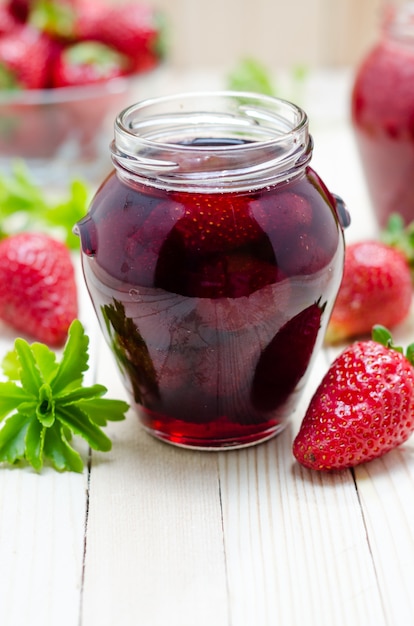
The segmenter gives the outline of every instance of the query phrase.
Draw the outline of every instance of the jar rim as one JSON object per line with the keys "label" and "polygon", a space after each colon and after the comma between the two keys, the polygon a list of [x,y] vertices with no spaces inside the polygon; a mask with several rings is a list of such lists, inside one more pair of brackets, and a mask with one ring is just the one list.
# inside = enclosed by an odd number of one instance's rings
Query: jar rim
{"label": "jar rim", "polygon": [[252,179],[290,177],[293,170],[303,167],[311,159],[312,143],[308,131],[308,116],[298,105],[283,99],[253,92],[220,90],[216,91],[186,92],[151,98],[132,104],[119,113],[114,124],[114,140],[111,147],[113,162],[117,168],[134,175],[144,176],[146,184],[180,186],[225,186],[246,185],[251,188]]}

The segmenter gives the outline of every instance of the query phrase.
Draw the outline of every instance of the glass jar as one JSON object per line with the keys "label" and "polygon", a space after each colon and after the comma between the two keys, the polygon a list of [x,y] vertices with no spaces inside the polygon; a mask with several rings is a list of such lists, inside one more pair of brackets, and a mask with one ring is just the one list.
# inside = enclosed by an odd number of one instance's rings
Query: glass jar
{"label": "glass jar", "polygon": [[144,427],[156,437],[181,446],[205,449],[246,446],[279,434],[297,405],[315,354],[322,341],[343,272],[344,244],[340,213],[348,219],[342,203],[332,195],[309,165],[313,151],[306,114],[293,104],[265,96],[232,92],[176,95],[142,102],[125,109],[116,119],[112,155],[115,168],[96,193],[86,217],[76,226],[81,239],[83,272],[103,333],[117,360],[127,391]]}
{"label": "glass jar", "polygon": [[414,219],[414,16],[414,2],[408,2],[396,9],[387,8],[380,39],[362,62],[356,73],[353,88],[351,102],[352,122],[370,197],[380,225],[385,226],[391,213],[399,213],[407,223]]}

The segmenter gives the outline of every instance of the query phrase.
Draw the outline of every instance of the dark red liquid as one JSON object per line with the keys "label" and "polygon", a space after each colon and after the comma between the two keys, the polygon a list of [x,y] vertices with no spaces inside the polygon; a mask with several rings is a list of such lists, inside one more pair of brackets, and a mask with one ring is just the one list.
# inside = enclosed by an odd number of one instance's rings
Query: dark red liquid
{"label": "dark red liquid", "polygon": [[366,178],[373,205],[381,225],[385,225],[391,213],[398,212],[409,222],[414,219],[414,186],[413,182],[414,160],[414,44],[395,41],[384,38],[372,51],[364,61],[357,73],[352,96],[352,118]]}
{"label": "dark red liquid", "polygon": [[174,443],[203,447],[213,447],[242,445],[266,438],[279,431],[297,404],[315,349],[320,345],[342,274],[343,241],[334,201],[314,172],[309,169],[303,175],[287,183],[252,192],[190,193],[161,190],[123,181],[113,174],[99,190],[86,217],[79,225],[82,243],[85,278],[103,330],[116,356],[127,387],[144,425],[158,436]]}

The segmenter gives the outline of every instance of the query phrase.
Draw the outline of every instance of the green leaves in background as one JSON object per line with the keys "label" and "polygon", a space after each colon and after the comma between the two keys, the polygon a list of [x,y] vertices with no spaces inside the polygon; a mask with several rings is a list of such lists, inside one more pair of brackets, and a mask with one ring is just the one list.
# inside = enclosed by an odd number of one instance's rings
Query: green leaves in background
{"label": "green leaves in background", "polygon": [[270,96],[283,98],[291,101],[300,104],[303,99],[303,94],[308,74],[307,66],[298,64],[294,66],[286,72],[278,72],[277,82],[274,75],[266,65],[256,58],[250,57],[246,57],[241,59],[227,75],[226,88],[233,91],[243,91],[259,93]]}
{"label": "green leaves in background", "polygon": [[61,239],[72,249],[79,249],[79,238],[74,235],[72,230],[76,222],[80,220],[86,214],[90,197],[90,191],[85,183],[79,180],[75,180],[70,184],[66,197],[53,200],[46,195],[43,189],[33,182],[24,164],[20,162],[15,162],[12,175],[0,175],[0,237],[24,231],[37,230],[45,231]]}
{"label": "green leaves in background", "polygon": [[244,58],[239,62],[229,74],[227,79],[228,83],[227,88],[231,90],[240,91],[246,91],[267,94],[265,95],[276,96],[276,88],[271,79],[269,71],[260,61],[252,58]]}

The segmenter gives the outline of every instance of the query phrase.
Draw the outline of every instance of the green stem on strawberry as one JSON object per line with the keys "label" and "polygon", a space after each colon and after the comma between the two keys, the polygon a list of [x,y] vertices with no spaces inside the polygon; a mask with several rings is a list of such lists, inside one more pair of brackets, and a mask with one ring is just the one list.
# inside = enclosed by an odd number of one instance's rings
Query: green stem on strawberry
{"label": "green stem on strawberry", "polygon": [[410,363],[414,366],[414,343],[407,346],[405,354],[403,347],[394,345],[393,338],[390,332],[387,328],[383,326],[378,324],[372,328],[372,339],[377,342],[388,348],[400,353],[404,355]]}
{"label": "green stem on strawberry", "polygon": [[74,35],[74,27],[76,16],[75,8],[70,3],[64,2],[57,2],[53,0],[36,0],[32,5],[30,12],[30,16],[29,20],[31,24],[41,31],[57,37],[72,39]]}

